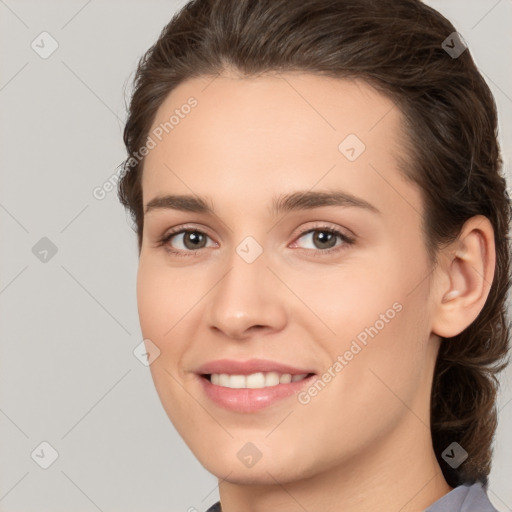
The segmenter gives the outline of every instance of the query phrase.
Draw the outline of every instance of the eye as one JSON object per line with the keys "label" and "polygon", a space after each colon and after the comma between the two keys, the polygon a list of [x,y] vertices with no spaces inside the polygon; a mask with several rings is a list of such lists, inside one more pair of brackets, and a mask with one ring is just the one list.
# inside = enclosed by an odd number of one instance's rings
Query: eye
{"label": "eye", "polygon": [[[312,246],[308,247],[305,247],[306,250],[313,251],[314,254],[319,255],[345,249],[348,246],[354,243],[354,239],[336,229],[326,226],[318,226],[304,232],[296,239],[299,240],[303,239]],[[294,242],[295,245],[298,242]],[[304,247],[299,247],[303,249]]]}
{"label": "eye", "polygon": [[206,243],[209,236],[205,233],[197,229],[182,229],[178,231],[172,231],[166,234],[158,243],[159,246],[165,246],[167,251],[178,256],[189,256],[194,255],[197,251],[206,247]]}

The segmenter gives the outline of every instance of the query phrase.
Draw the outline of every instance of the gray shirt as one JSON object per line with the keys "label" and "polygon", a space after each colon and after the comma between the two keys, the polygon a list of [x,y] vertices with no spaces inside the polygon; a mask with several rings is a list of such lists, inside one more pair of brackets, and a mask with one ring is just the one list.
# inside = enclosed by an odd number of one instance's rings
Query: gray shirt
{"label": "gray shirt", "polygon": [[450,492],[438,500],[425,510],[425,512],[446,512],[450,511],[455,512],[497,512],[489,500],[486,491],[480,482],[470,485],[461,485],[455,488]]}
{"label": "gray shirt", "polygon": [[[424,512],[498,512],[492,505],[489,500],[486,492],[481,483],[478,482],[472,485],[460,485],[428,507]],[[206,512],[222,512],[219,501],[209,508]]]}

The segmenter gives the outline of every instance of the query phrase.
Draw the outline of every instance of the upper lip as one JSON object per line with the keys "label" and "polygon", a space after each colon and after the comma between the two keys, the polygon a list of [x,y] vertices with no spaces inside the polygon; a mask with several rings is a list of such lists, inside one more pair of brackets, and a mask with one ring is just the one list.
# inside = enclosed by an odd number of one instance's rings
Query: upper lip
{"label": "upper lip", "polygon": [[222,374],[222,373],[234,375],[248,375],[260,372],[275,372],[283,374],[287,374],[296,375],[314,373],[312,370],[305,368],[299,368],[274,361],[261,359],[252,359],[244,361],[240,361],[225,359],[221,359],[202,364],[195,372],[199,374]]}

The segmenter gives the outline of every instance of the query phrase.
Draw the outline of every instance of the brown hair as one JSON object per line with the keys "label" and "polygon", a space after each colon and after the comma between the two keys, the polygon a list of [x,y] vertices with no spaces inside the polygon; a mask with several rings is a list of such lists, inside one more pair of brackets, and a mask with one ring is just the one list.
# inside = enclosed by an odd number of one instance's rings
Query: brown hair
{"label": "brown hair", "polygon": [[[511,218],[511,207],[504,177],[500,174],[502,163],[497,136],[497,113],[493,97],[467,49],[455,58],[443,49],[442,42],[456,30],[440,13],[416,0],[193,0],[184,6],[163,29],[159,38],[140,60],[136,73],[124,138],[128,156],[118,188],[119,199],[130,211],[138,237],[139,253],[141,248],[143,225],[141,178],[144,159],[133,158],[145,144],[157,110],[169,93],[183,81],[193,77],[215,75],[230,67],[250,76],[266,72],[302,71],[338,78],[358,78],[364,80],[394,101],[403,115],[409,141],[400,160],[400,171],[421,189],[424,206],[423,231],[430,260],[435,266],[437,250],[444,244],[456,239],[465,221],[478,214],[486,215],[495,230],[496,268],[489,296],[477,319],[460,334],[442,342],[435,369],[431,398],[431,429],[434,449],[447,482],[452,486],[480,481],[486,485],[491,463],[491,447],[497,423],[495,400],[499,385],[496,375],[506,366],[510,332],[506,316],[506,295],[511,282],[509,229]],[[468,458],[458,468],[451,468],[440,455],[454,440],[468,452]]]}

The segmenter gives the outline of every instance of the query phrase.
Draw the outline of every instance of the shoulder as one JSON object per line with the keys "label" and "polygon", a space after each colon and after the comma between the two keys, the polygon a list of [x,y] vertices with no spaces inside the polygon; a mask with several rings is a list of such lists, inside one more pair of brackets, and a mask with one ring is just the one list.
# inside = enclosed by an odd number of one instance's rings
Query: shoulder
{"label": "shoulder", "polygon": [[207,510],[204,512],[221,512],[220,503],[219,501],[214,504]]}
{"label": "shoulder", "polygon": [[488,498],[486,490],[480,482],[469,485],[467,484],[458,486],[437,501],[424,511],[426,512],[498,512],[494,507]]}

